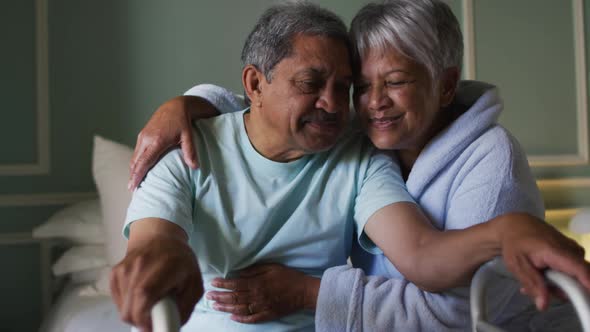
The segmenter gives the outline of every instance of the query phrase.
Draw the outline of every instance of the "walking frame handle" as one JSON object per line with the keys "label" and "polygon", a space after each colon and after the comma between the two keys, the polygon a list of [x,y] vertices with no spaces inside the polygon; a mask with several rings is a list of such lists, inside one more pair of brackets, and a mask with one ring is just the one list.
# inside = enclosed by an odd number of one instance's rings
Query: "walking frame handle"
{"label": "walking frame handle", "polygon": [[[486,288],[493,277],[500,275],[504,277],[513,278],[512,274],[508,271],[502,259],[498,257],[480,267],[474,276],[471,284],[470,297],[472,328],[473,332],[501,332],[503,330],[488,322],[486,299]],[[546,270],[545,277],[548,282],[562,290],[568,297],[575,309],[581,324],[583,331],[590,332],[590,298],[588,294],[578,281],[563,273],[553,270]]]}
{"label": "walking frame handle", "polygon": [[180,317],[177,306],[174,300],[170,297],[165,297],[159,301],[151,308],[152,328],[152,332],[178,332],[181,326],[180,321]]}

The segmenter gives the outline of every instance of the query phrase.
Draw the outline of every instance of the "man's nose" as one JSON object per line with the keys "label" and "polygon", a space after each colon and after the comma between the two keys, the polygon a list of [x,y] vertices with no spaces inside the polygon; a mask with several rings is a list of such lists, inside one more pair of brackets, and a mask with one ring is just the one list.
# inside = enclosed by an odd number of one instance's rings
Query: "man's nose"
{"label": "man's nose", "polygon": [[348,98],[348,94],[346,95],[337,92],[336,89],[331,88],[327,88],[323,90],[316,103],[316,108],[321,109],[328,113],[336,113],[344,110],[343,105],[348,105],[349,101]]}

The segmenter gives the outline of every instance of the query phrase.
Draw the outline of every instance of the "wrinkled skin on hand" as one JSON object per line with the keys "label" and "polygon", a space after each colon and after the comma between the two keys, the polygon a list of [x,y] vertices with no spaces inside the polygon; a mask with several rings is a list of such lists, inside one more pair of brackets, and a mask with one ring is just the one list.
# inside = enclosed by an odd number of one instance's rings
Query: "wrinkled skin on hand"
{"label": "wrinkled skin on hand", "polygon": [[230,290],[231,291],[211,291],[206,294],[207,299],[215,300],[214,309],[224,312],[231,313],[231,319],[243,323],[254,323],[276,319],[303,309],[315,309],[320,279],[308,276],[303,273],[278,264],[261,264],[240,271],[239,278],[231,279],[216,278],[212,282],[213,286]]}
{"label": "wrinkled skin on hand", "polygon": [[[550,289],[544,280],[542,271],[548,268],[566,273],[578,281],[586,290],[590,292],[590,264],[584,260],[584,249],[574,241],[563,235],[549,224],[525,214],[519,214],[520,220],[510,223],[502,233],[502,256],[507,267],[521,283],[522,287],[521,291],[531,297],[540,311],[548,308]],[[558,296],[563,294],[556,292]]]}
{"label": "wrinkled skin on hand", "polygon": [[128,189],[134,189],[141,181],[148,171],[166,151],[173,147],[180,145],[182,150],[185,163],[193,169],[198,167],[195,149],[192,139],[191,119],[190,112],[187,105],[187,97],[179,96],[168,101],[159,107],[139,134],[133,156],[130,163],[130,173],[131,177],[128,185]]}
{"label": "wrinkled skin on hand", "polygon": [[111,294],[121,316],[122,320],[139,328],[143,331],[151,331],[151,309],[158,300],[168,295],[172,295],[178,306],[182,324],[187,322],[197,302],[204,293],[199,267],[194,254],[188,245],[175,239],[163,238],[151,241],[149,244],[129,251],[123,260],[112,269],[110,282]]}

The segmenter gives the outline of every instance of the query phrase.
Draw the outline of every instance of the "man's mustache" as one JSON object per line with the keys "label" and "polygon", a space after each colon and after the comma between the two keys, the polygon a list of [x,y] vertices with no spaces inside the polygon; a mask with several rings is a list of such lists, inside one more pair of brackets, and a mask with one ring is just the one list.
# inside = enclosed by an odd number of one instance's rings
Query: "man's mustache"
{"label": "man's mustache", "polygon": [[303,122],[334,122],[338,121],[338,114],[336,113],[329,113],[322,110],[316,110],[314,112],[304,116],[302,119]]}

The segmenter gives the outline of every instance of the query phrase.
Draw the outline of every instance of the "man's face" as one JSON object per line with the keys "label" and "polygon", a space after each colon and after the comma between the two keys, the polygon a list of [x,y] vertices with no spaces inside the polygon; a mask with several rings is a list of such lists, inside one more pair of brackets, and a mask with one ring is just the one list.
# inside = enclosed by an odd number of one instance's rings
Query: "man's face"
{"label": "man's face", "polygon": [[261,116],[267,123],[267,127],[275,132],[275,137],[280,137],[283,144],[293,152],[312,153],[331,148],[336,142],[348,121],[349,111],[349,94],[352,77],[347,47],[343,42],[331,38],[316,36],[299,35],[294,38],[292,54],[278,63],[274,68],[270,84],[264,78],[261,87]]}

